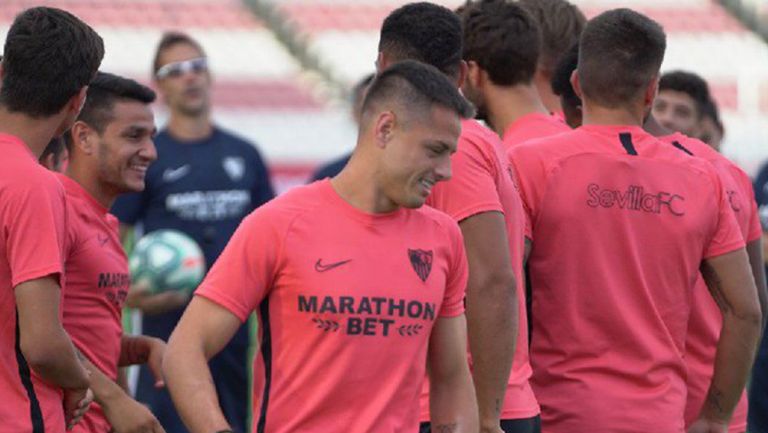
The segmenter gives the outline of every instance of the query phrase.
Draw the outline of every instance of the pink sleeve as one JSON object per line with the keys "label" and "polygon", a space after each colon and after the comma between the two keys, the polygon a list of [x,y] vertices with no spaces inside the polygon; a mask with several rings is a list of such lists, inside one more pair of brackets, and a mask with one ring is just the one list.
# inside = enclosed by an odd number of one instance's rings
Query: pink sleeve
{"label": "pink sleeve", "polygon": [[503,212],[494,178],[494,174],[497,170],[492,166],[492,162],[484,155],[479,147],[462,136],[460,140],[458,150],[451,158],[452,179],[436,184],[428,199],[427,204],[447,214],[459,222],[474,215],[485,212],[494,211]]}
{"label": "pink sleeve", "polygon": [[513,178],[521,198],[525,215],[525,233],[527,238],[533,240],[533,233],[534,225],[541,203],[541,199],[543,195],[546,182],[546,170],[544,165],[536,156],[529,146],[519,145],[511,148],[507,154],[512,172]]}
{"label": "pink sleeve", "polygon": [[468,265],[462,236],[457,224],[454,223],[449,226],[450,230],[449,234],[451,238],[451,262],[446,282],[446,288],[444,297],[439,316],[442,317],[453,317],[461,315],[464,311],[464,302],[466,287],[468,279]]}
{"label": "pink sleeve", "polygon": [[711,167],[710,176],[715,188],[715,196],[718,203],[718,211],[716,224],[708,245],[705,247],[704,258],[710,258],[725,254],[736,250],[745,246],[744,239],[733,210],[730,204],[726,193],[723,187],[720,177],[716,174],[715,169]]}
{"label": "pink sleeve", "polygon": [[195,293],[220,305],[231,312],[244,322],[270,290],[276,273],[283,237],[274,221],[279,221],[280,215],[270,215],[265,206],[258,209],[244,219],[211,269]]}
{"label": "pink sleeve", "polygon": [[46,178],[49,173],[44,173],[40,178],[26,179],[22,186],[21,182],[10,191],[3,206],[8,210],[4,214],[3,227],[7,235],[7,250],[13,288],[22,283],[51,275],[55,275],[60,285],[62,284],[63,256],[65,246],[66,228],[65,197],[63,187],[53,176]]}

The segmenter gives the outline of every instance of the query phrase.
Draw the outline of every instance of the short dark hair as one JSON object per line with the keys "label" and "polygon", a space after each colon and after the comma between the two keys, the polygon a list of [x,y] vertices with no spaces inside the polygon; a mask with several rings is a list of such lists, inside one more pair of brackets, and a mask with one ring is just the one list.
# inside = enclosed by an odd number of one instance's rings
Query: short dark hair
{"label": "short dark hair", "polygon": [[380,32],[379,51],[388,55],[394,61],[409,60],[416,60],[433,66],[442,72],[450,76],[455,76],[459,73],[462,56],[462,31],[460,18],[454,12],[442,6],[425,2],[418,2],[405,5],[391,12],[384,21]]}
{"label": "short dark hair", "polygon": [[539,64],[544,70],[552,71],[555,67],[558,60],[573,44],[578,42],[581,34],[587,22],[586,18],[579,8],[565,0],[519,0],[518,4],[524,8],[533,18],[537,23],[540,29],[542,37],[542,43],[539,58]]}
{"label": "short dark hair", "polygon": [[[146,104],[150,104],[155,101],[156,95],[153,90],[133,80],[108,73],[98,72],[88,89],[86,101],[78,117],[78,121],[86,123],[100,134],[104,132],[105,128],[113,119],[112,111],[115,103],[122,100],[137,101]],[[72,141],[71,134],[65,134],[67,147],[71,149]]]}
{"label": "short dark hair", "polygon": [[92,28],[70,13],[59,9],[46,7],[36,7],[25,10],[16,17],[7,34],[2,61],[4,73],[0,90],[0,103],[12,112],[18,112],[36,118],[52,116],[62,110],[70,99],[92,80],[103,58],[104,48],[102,39]]}
{"label": "short dark hair", "polygon": [[571,78],[573,71],[577,69],[579,58],[579,44],[577,42],[560,58],[554,70],[551,81],[551,87],[554,94],[559,96],[566,100],[571,105],[576,106],[581,105],[581,100],[575,92],[571,83]]}
{"label": "short dark hair", "polygon": [[649,18],[630,9],[623,8],[607,11],[589,21],[582,35],[579,48],[578,76],[583,96],[607,107],[616,108],[638,98],[659,72],[666,48],[666,36],[661,26]]}
{"label": "short dark hair", "polygon": [[456,86],[440,71],[431,65],[411,60],[396,63],[377,75],[369,87],[362,108],[363,114],[382,101],[390,101],[394,99],[409,110],[420,110],[428,113],[435,104],[449,109],[457,113],[462,118],[471,118],[474,114],[474,110],[471,104],[461,95]]}
{"label": "short dark hair", "polygon": [[529,84],[532,80],[536,70],[541,43],[540,31],[536,22],[520,5],[503,0],[481,0],[470,4],[463,9],[461,16],[464,30],[464,41],[463,58],[467,61],[474,61],[487,72],[491,81],[497,85],[510,86],[521,84]]}
{"label": "short dark hair", "polygon": [[680,92],[688,95],[694,100],[697,111],[697,116],[700,120],[705,113],[706,106],[710,101],[710,93],[708,83],[700,76],[691,72],[678,70],[666,73],[662,75],[659,81],[659,91],[670,90]]}
{"label": "short dark hair", "polygon": [[200,44],[188,34],[176,31],[173,31],[164,33],[156,49],[153,61],[153,65],[152,76],[154,77],[158,70],[163,66],[160,62],[163,52],[175,45],[184,44],[190,45],[200,52],[201,56],[206,57],[205,52]]}

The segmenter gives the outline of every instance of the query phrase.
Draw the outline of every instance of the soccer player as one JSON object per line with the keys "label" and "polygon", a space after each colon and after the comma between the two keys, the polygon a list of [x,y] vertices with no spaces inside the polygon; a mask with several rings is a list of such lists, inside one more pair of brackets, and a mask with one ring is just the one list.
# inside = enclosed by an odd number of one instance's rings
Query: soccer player
{"label": "soccer player", "polygon": [[117,383],[118,367],[148,362],[155,373],[158,381],[162,381],[160,370],[165,343],[156,338],[122,335],[121,311],[130,285],[127,259],[120,243],[117,219],[107,211],[120,193],[141,191],[144,187],[144,177],[149,164],[157,158],[152,138],[156,131],[150,105],[155,99],[155,93],[150,89],[131,80],[101,72],[89,85],[86,102],[77,120],[65,138],[71,158],[65,175],[58,175],[67,195],[67,245],[63,310],[63,324],[76,346],[87,360],[91,376],[91,385],[97,402],[73,431],[81,433],[163,432],[162,427],[146,407],[132,399]]}
{"label": "soccer player", "polygon": [[463,87],[464,94],[478,107],[478,111],[485,114],[490,125],[502,139],[507,149],[530,139],[570,131],[568,125],[550,115],[541,98],[534,82],[542,42],[538,25],[522,5],[500,0],[483,0],[475,3],[463,11],[465,35],[464,59],[468,64],[468,77]]}
{"label": "soccer player", "polygon": [[423,205],[435,184],[451,176],[450,154],[456,150],[462,119],[472,114],[472,109],[449,80],[431,66],[405,60],[376,75],[364,102],[358,142],[350,161],[338,176],[294,189],[258,209],[245,219],[199,288],[171,338],[163,366],[167,384],[182,417],[192,433],[229,432],[231,427],[220,409],[206,361],[219,350],[257,307],[261,321],[261,348],[255,371],[254,419],[256,432],[363,432],[412,433],[418,430],[418,399],[427,364],[432,384],[431,415],[437,431],[478,432],[477,408],[466,360],[466,325],[462,307],[468,271],[459,229],[451,217]]}
{"label": "soccer player", "polygon": [[25,10],[16,17],[6,36],[3,61],[0,65],[0,139],[4,152],[0,167],[0,279],[0,393],[3,403],[0,407],[0,433],[62,432],[82,417],[91,400],[88,373],[76,356],[76,352],[60,321],[60,310],[65,224],[65,196],[60,183],[36,161],[51,139],[62,134],[74,121],[84,101],[87,85],[95,75],[104,53],[102,40],[91,28],[74,16],[59,9],[40,7]]}
{"label": "soccer player", "polygon": [[[653,115],[649,115],[645,122],[645,129],[665,142],[676,147],[683,152],[702,158],[710,162],[719,174],[729,205],[733,212],[744,240],[762,311],[766,312],[766,285],[762,249],[762,232],[750,177],[733,163],[704,142],[677,132],[673,133],[655,122]],[[696,419],[703,406],[712,376],[718,340],[723,320],[720,310],[709,294],[703,278],[698,278],[692,296],[692,305],[686,338],[686,364],[688,368],[687,385],[687,399],[685,415],[686,427],[690,426]],[[742,433],[746,431],[747,423],[747,392],[743,392],[730,421],[728,431],[732,433]],[[765,314],[763,314],[763,326],[765,323]]]}
{"label": "soccer player", "polygon": [[701,121],[704,116],[704,108],[710,99],[709,87],[705,80],[693,73],[684,71],[674,71],[662,74],[659,84],[659,93],[654,102],[652,112],[655,119],[663,126],[669,130],[682,133],[690,137],[699,138],[701,133],[700,127]]}
{"label": "soccer player", "polygon": [[[208,266],[212,265],[243,218],[250,212],[274,196],[266,168],[259,153],[253,145],[216,126],[211,119],[211,78],[205,53],[200,45],[187,34],[167,33],[159,42],[153,66],[155,83],[170,112],[168,124],[155,138],[159,159],[147,170],[145,190],[141,193],[120,196],[112,211],[126,225],[140,224],[145,234],[160,229],[176,229],[188,234],[201,246]],[[247,356],[250,343],[248,326],[243,325],[230,343],[212,362],[213,375],[223,409],[237,431],[244,431],[246,427],[248,392]],[[141,333],[166,340],[177,323],[188,300],[188,295],[174,291],[153,295],[133,290],[126,304],[144,311]],[[173,433],[185,431],[167,392],[154,387],[155,380],[148,368],[141,368],[136,394],[138,400],[148,404],[166,430]]]}
{"label": "soccer player", "polygon": [[[426,203],[451,216],[458,222],[463,235],[469,263],[469,283],[467,287],[467,321],[475,387],[479,406],[482,431],[497,432],[502,425],[507,431],[531,431],[537,423],[538,407],[527,380],[526,371],[530,371],[526,358],[527,348],[525,344],[516,348],[518,316],[525,317],[523,294],[517,293],[515,275],[521,275],[523,236],[523,221],[522,206],[510,178],[500,141],[494,133],[473,120],[465,120],[463,124],[456,152],[451,158],[453,175],[451,179],[435,186]],[[380,70],[405,59],[418,60],[436,67],[459,88],[467,68],[462,59],[462,26],[458,16],[444,7],[422,2],[408,4],[392,12],[381,27],[377,65]],[[425,390],[421,400],[422,431],[429,430],[429,397]],[[513,366],[513,358],[516,363],[513,381],[509,382],[510,370]],[[522,335],[527,334],[523,324]]]}
{"label": "soccer player", "polygon": [[700,267],[724,318],[711,383],[704,406],[688,432],[724,432],[744,387],[760,330],[760,307],[743,240],[720,179],[711,165],[650,136],[640,128],[654,98],[666,44],[664,32],[657,23],[629,9],[613,9],[588,22],[580,42],[580,57],[573,84],[583,103],[584,125],[575,131],[517,146],[509,151],[523,200],[532,224],[532,251],[528,262],[533,289],[534,320],[531,344],[534,390],[542,406],[542,424],[547,432],[683,432],[686,397],[685,339],[693,285]]}
{"label": "soccer player", "polygon": [[[373,79],[374,74],[368,74],[356,84],[352,90],[352,108],[351,113],[355,126],[359,125],[361,112],[360,112],[366,89]],[[320,167],[311,177],[311,181],[320,180],[329,177],[333,177],[341,171],[347,163],[352,153],[349,153]]]}
{"label": "soccer player", "polygon": [[537,23],[541,33],[541,48],[534,78],[534,82],[538,91],[539,96],[550,113],[559,114],[560,110],[559,98],[554,94],[551,88],[551,81],[557,62],[566,51],[578,42],[586,22],[584,14],[574,5],[565,0],[518,0],[518,4],[527,10]]}

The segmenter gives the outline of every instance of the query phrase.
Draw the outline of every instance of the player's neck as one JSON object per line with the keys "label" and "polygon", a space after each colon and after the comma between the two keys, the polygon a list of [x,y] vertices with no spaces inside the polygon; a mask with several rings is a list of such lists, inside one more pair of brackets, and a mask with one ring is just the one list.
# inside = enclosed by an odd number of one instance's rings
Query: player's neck
{"label": "player's neck", "polygon": [[643,113],[628,107],[624,108],[610,108],[588,103],[585,101],[583,105],[583,125],[612,125],[635,126],[642,127],[643,121]]}
{"label": "player's neck", "polygon": [[74,159],[70,159],[65,175],[76,182],[93,198],[101,205],[108,210],[117,198],[117,193],[112,192],[109,188],[105,187],[98,179],[98,170],[94,167],[89,166]]}
{"label": "player's neck", "polygon": [[212,135],[213,131],[213,125],[207,112],[198,116],[187,116],[176,113],[171,113],[167,127],[167,129],[171,136],[182,142],[187,141],[191,142],[204,140]]}
{"label": "player's neck", "polygon": [[368,162],[363,160],[368,156],[356,151],[352,156],[343,170],[336,176],[331,179],[331,184],[338,195],[351,206],[361,211],[368,213],[380,214],[392,212],[398,209],[398,205],[389,200],[378,187],[375,178],[375,171],[367,168],[371,166]]}
{"label": "player's neck", "polygon": [[42,119],[34,119],[26,115],[14,112],[10,112],[4,107],[0,107],[0,133],[11,135],[21,139],[31,151],[37,159],[40,156],[50,141],[56,133],[62,121],[61,117],[58,115]]}
{"label": "player's neck", "polygon": [[535,113],[549,114],[542,102],[534,85],[530,85],[520,85],[503,87],[501,86],[494,86],[493,91],[488,94],[486,100],[489,118],[489,122],[498,135],[502,136],[508,127],[524,116]]}

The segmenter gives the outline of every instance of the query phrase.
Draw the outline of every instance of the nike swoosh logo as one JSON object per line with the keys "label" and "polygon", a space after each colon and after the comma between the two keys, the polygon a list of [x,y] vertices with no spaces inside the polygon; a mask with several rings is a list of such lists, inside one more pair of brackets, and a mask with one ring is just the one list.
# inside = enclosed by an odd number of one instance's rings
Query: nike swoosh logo
{"label": "nike swoosh logo", "polygon": [[315,264],[315,270],[318,272],[325,272],[333,269],[343,265],[350,262],[352,260],[350,259],[346,260],[329,264],[324,264],[322,263],[322,259],[318,259],[316,263]]}
{"label": "nike swoosh logo", "polygon": [[165,182],[174,182],[180,179],[188,174],[191,168],[188,164],[174,169],[169,169],[171,168],[165,170],[162,177]]}

